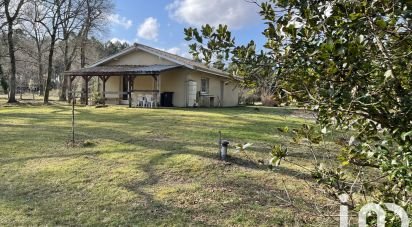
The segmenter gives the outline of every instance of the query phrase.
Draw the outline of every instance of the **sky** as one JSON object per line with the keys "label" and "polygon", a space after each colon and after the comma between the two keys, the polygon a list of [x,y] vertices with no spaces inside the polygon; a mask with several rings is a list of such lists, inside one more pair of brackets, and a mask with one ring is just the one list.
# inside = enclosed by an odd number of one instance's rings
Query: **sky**
{"label": "sky", "polygon": [[210,24],[216,26],[221,23],[228,25],[236,41],[236,44],[245,44],[250,40],[255,40],[258,45],[263,45],[265,39],[261,33],[265,27],[258,13],[259,9],[256,5],[245,0],[114,0],[115,7],[109,17],[109,28],[107,33],[103,39],[104,41],[115,40],[144,44],[176,54],[188,57],[188,42],[184,40],[184,28],[189,27],[196,27],[200,28],[202,24]]}

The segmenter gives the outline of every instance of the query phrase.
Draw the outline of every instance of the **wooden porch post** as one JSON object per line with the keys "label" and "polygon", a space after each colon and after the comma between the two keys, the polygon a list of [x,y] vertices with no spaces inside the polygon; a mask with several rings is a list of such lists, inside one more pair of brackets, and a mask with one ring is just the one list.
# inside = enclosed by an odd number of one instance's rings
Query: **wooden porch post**
{"label": "wooden porch post", "polygon": [[157,102],[158,104],[159,88],[159,74],[155,74],[157,75],[152,75],[153,79],[153,93],[152,93],[154,97],[155,107],[156,109],[158,105]]}
{"label": "wooden porch post", "polygon": [[89,88],[88,90],[89,81],[91,77],[87,76],[83,76],[83,80],[84,79],[86,84],[84,85],[86,85],[85,96],[85,102],[86,106],[88,105],[89,97],[89,90],[88,92]]}
{"label": "wooden porch post", "polygon": [[155,102],[155,106],[156,108],[158,107],[158,103],[160,100],[159,101],[160,86],[159,87],[160,79],[160,74],[156,75],[156,88],[157,92],[156,90]]}
{"label": "wooden porch post", "polygon": [[106,90],[106,84],[107,80],[111,77],[109,76],[99,76],[99,77],[102,81],[103,85],[102,96],[103,101],[103,105],[107,104],[106,103],[105,100],[106,102],[106,94],[105,96]]}
{"label": "wooden porch post", "polygon": [[129,108],[133,107],[132,106],[132,100],[131,96],[132,86],[132,76],[127,76],[128,78],[127,77],[128,81],[128,96]]}
{"label": "wooden porch post", "polygon": [[106,94],[106,82],[107,80],[105,76],[103,76],[102,80],[103,84],[102,97],[103,101],[103,105],[107,104],[105,103],[106,99],[105,92]]}

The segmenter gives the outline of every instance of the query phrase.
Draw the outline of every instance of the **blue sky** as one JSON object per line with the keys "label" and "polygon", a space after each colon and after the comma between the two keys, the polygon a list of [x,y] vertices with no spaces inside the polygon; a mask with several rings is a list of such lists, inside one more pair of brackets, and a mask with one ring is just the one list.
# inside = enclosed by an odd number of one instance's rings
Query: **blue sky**
{"label": "blue sky", "polygon": [[216,25],[220,23],[228,24],[238,44],[244,44],[252,39],[261,45],[264,43],[264,38],[261,33],[265,27],[258,14],[258,7],[243,0],[137,0],[114,0],[115,8],[109,18],[110,23],[108,33],[103,40],[118,40],[130,42],[130,43],[137,42],[166,50],[173,53],[185,56],[187,55],[187,43],[184,39],[183,29],[190,26],[195,27],[199,27],[203,24],[208,23],[212,25]]}

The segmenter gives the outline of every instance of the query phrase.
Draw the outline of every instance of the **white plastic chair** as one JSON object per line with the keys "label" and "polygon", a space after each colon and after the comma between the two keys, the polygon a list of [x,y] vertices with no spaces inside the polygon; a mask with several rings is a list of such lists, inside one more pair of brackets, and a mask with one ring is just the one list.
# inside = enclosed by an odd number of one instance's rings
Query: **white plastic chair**
{"label": "white plastic chair", "polygon": [[132,101],[135,107],[136,106],[137,108],[138,104],[138,100],[139,96],[137,94],[133,93],[132,93]]}
{"label": "white plastic chair", "polygon": [[140,95],[137,95],[135,100],[137,101],[135,103],[136,107],[144,107],[145,105],[145,97]]}
{"label": "white plastic chair", "polygon": [[146,99],[145,104],[147,107],[153,108],[154,103],[153,96],[151,95],[146,95],[145,98]]}

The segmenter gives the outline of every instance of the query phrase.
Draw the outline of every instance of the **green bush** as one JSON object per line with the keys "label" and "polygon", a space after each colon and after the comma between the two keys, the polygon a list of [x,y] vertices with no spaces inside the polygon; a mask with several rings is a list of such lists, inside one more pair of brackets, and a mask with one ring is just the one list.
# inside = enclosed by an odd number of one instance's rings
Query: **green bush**
{"label": "green bush", "polygon": [[4,94],[7,94],[8,92],[9,85],[8,84],[7,80],[3,77],[1,77],[0,82],[0,84],[3,90]]}

